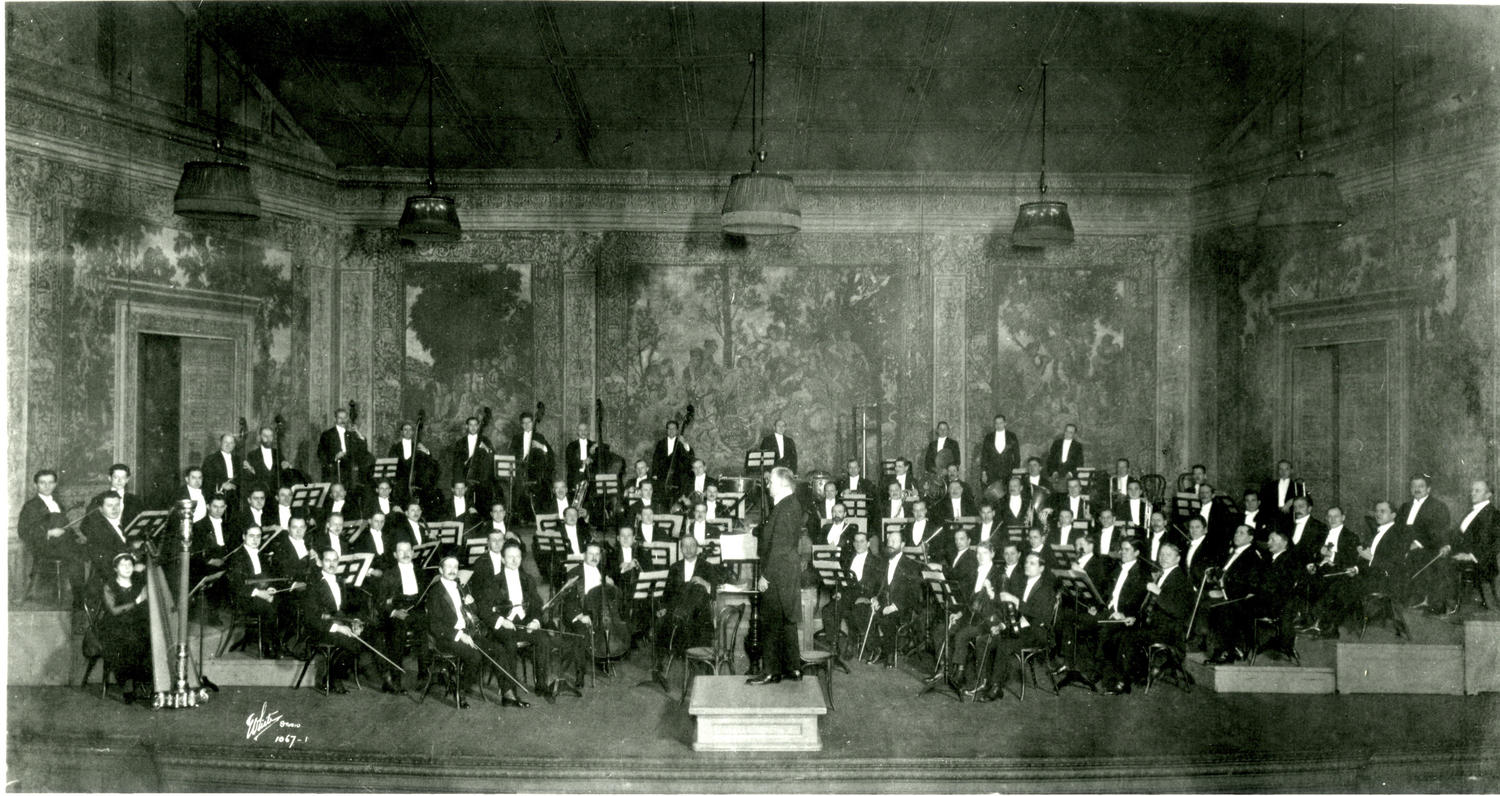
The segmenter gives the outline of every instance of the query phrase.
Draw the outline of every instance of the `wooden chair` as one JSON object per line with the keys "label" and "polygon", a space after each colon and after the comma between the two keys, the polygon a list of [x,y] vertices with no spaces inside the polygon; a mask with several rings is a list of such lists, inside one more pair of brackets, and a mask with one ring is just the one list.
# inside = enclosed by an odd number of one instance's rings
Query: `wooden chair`
{"label": "wooden chair", "polygon": [[1140,479],[1143,493],[1154,506],[1164,506],[1167,493],[1167,483],[1165,478],[1159,474],[1152,474],[1143,475]]}
{"label": "wooden chair", "polygon": [[816,670],[826,703],[828,710],[833,711],[832,684],[832,664],[835,656],[829,651],[802,649],[800,653],[801,661],[801,667],[805,675]]}
{"label": "wooden chair", "polygon": [[1153,684],[1159,680],[1174,679],[1179,687],[1186,692],[1191,692],[1195,682],[1191,674],[1184,668],[1185,650],[1176,646],[1158,642],[1151,645],[1147,654],[1148,674],[1145,693],[1149,694]]}
{"label": "wooden chair", "polygon": [[744,603],[723,607],[717,615],[714,647],[690,647],[685,651],[682,686],[681,690],[683,702],[689,699],[692,672],[694,665],[706,667],[711,675],[718,674],[720,670],[726,668],[729,674],[733,675],[734,644],[737,638],[746,607]]}
{"label": "wooden chair", "polygon": [[[463,675],[464,663],[462,659],[451,653],[443,652],[437,649],[428,634],[426,646],[429,663],[423,688],[417,700],[418,704],[423,704],[432,686],[436,675],[441,674],[453,691],[455,709],[461,709],[467,706],[463,697]],[[480,692],[481,698],[488,702],[481,686]]]}
{"label": "wooden chair", "polygon": [[[1023,647],[1014,654],[1020,666],[1019,686],[1019,700],[1024,701],[1027,672],[1031,673],[1034,686],[1040,687],[1034,668],[1037,658],[1041,658],[1052,685],[1052,693],[1055,697],[1060,695],[1055,676],[1050,667],[1045,665],[1052,648],[1052,644],[1048,643],[1041,646]],[[1055,629],[1062,595],[1059,591],[1055,597],[1053,619],[1051,627]],[[1047,638],[1051,639],[1054,635],[1050,634]]]}

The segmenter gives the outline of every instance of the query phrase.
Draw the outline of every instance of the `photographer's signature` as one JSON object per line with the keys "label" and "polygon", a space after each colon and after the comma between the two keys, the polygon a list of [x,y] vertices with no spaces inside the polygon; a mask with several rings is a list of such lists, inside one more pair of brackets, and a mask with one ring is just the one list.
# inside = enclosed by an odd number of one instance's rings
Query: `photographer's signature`
{"label": "photographer's signature", "polygon": [[[268,703],[263,702],[259,714],[251,714],[245,719],[246,733],[246,740],[260,741],[265,733],[273,728],[281,730],[294,730],[301,729],[301,724],[284,720],[282,712],[269,710]],[[305,743],[309,736],[283,733],[279,733],[271,739],[274,743],[285,744],[290,748],[299,743]]]}

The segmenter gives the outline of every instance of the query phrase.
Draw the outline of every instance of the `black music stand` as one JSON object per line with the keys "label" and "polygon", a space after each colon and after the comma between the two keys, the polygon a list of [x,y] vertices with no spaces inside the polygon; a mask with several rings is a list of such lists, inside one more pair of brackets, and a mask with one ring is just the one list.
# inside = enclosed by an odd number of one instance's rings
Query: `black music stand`
{"label": "black music stand", "polygon": [[171,510],[141,511],[126,527],[121,529],[122,534],[133,549],[147,543],[155,543],[158,538],[166,529],[170,523]]}
{"label": "black music stand", "polygon": [[1097,685],[1077,668],[1077,639],[1078,617],[1086,613],[1089,607],[1103,610],[1105,602],[1095,586],[1084,571],[1070,569],[1052,569],[1052,573],[1058,585],[1069,596],[1075,615],[1071,628],[1069,659],[1058,673],[1056,689],[1060,692],[1061,687],[1076,683],[1097,694]]}
{"label": "black music stand", "polygon": [[357,588],[361,588],[365,579],[368,575],[375,557],[373,553],[352,553],[340,557],[337,565],[338,569],[336,577],[340,582]]}
{"label": "black music stand", "polygon": [[775,462],[775,451],[751,450],[746,452],[744,468],[744,472],[762,475],[773,467]]}
{"label": "black music stand", "polygon": [[[642,569],[638,573],[631,599],[637,601],[645,601],[647,613],[653,625],[651,645],[652,651],[652,677],[637,683],[637,687],[642,686],[661,685],[664,695],[668,693],[668,682],[665,674],[655,676],[660,668],[657,664],[658,647],[655,641],[656,608],[659,600],[664,596],[669,573],[666,569],[648,570]],[[668,667],[671,663],[670,649]]]}
{"label": "black music stand", "polygon": [[494,478],[503,479],[507,482],[507,514],[515,514],[515,504],[516,496],[515,483],[517,471],[517,460],[513,454],[493,454]]}
{"label": "black music stand", "polygon": [[456,547],[462,544],[462,536],[464,528],[464,523],[458,521],[428,522],[427,529],[431,537],[446,547]]}
{"label": "black music stand", "polygon": [[942,687],[945,694],[950,695],[957,701],[963,702],[961,688],[952,682],[948,672],[951,667],[949,663],[953,654],[952,645],[955,621],[951,617],[962,614],[955,611],[957,600],[953,593],[951,585],[940,568],[930,568],[922,570],[922,579],[928,587],[928,593],[937,599],[942,609],[945,635],[943,644],[937,655],[934,675],[917,696],[921,696]]}
{"label": "black music stand", "polygon": [[310,530],[315,524],[311,517],[321,505],[332,484],[324,482],[300,485],[292,487],[291,510],[295,513],[298,509],[302,509],[305,516],[310,518],[306,521]]}
{"label": "black music stand", "polygon": [[533,536],[533,548],[538,562],[547,561],[550,572],[546,573],[549,581],[558,584],[557,571],[560,559],[568,552],[567,542],[558,526],[554,524],[550,527],[539,525]]}
{"label": "black music stand", "polygon": [[[853,575],[842,567],[836,556],[829,558],[818,558],[816,548],[812,566],[822,586],[831,593],[836,604],[834,614],[842,622],[842,602],[845,591],[858,585]],[[840,655],[841,644],[839,642],[841,627],[824,628],[824,635],[829,644],[831,653],[831,663],[847,675],[850,671]]]}
{"label": "black music stand", "polygon": [[474,537],[465,540],[465,563],[471,568],[474,561],[485,555],[488,549],[488,541],[487,536]]}
{"label": "black music stand", "polygon": [[190,589],[187,599],[191,600],[195,594],[200,598],[198,613],[202,619],[199,623],[197,667],[200,681],[205,688],[218,693],[219,689],[210,679],[205,677],[202,670],[204,658],[205,634],[208,617],[207,598],[207,592],[209,587],[224,578],[226,571],[221,569],[205,576],[195,585]]}
{"label": "black music stand", "polygon": [[375,482],[382,480],[394,481],[398,467],[399,461],[398,457],[390,457],[386,458],[377,458],[372,468],[372,477]]}
{"label": "black music stand", "polygon": [[440,542],[436,539],[431,539],[418,545],[413,548],[413,561],[421,560],[421,565],[423,569],[437,569],[441,561],[434,563],[433,559],[436,557]]}
{"label": "black music stand", "polygon": [[667,541],[656,541],[658,542],[642,543],[640,546],[651,559],[650,564],[652,569],[668,569],[676,561],[677,548],[675,542]]}
{"label": "black music stand", "polygon": [[1059,567],[1071,570],[1078,557],[1078,553],[1072,545],[1052,544],[1050,548],[1053,554],[1055,560]]}
{"label": "black music stand", "polygon": [[706,540],[715,540],[725,535],[732,533],[732,523],[730,519],[726,518],[718,518],[720,519],[708,520],[705,524],[705,534]]}
{"label": "black music stand", "polygon": [[841,499],[846,508],[846,516],[851,517],[867,518],[869,516],[870,498],[863,495],[858,495],[850,493],[844,495]]}
{"label": "black music stand", "polygon": [[621,493],[619,474],[615,473],[595,474],[593,478],[592,493],[590,500],[595,504],[594,512],[605,521],[600,522],[600,527],[607,526],[609,498],[618,497]]}

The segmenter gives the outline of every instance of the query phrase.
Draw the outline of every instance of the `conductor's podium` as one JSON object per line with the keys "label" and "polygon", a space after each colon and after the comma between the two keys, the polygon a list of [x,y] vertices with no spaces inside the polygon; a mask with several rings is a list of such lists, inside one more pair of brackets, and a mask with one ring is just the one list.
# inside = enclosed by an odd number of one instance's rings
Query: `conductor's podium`
{"label": "conductor's podium", "polygon": [[692,681],[692,694],[688,710],[695,722],[694,751],[821,751],[818,717],[828,713],[818,679],[809,677],[797,682],[787,681],[766,685],[748,685],[745,676],[699,676]]}

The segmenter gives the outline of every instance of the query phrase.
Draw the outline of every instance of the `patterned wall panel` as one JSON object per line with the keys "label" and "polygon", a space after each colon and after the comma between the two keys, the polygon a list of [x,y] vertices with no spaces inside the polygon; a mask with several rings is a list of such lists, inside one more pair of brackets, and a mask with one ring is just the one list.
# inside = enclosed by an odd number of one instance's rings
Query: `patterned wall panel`
{"label": "patterned wall panel", "polygon": [[358,401],[361,411],[361,427],[367,428],[365,415],[372,403],[374,373],[373,368],[374,349],[370,342],[370,331],[373,325],[374,274],[372,270],[354,270],[346,269],[339,272],[339,299],[337,310],[339,317],[339,389],[333,400],[333,408],[345,406],[349,400]]}

